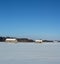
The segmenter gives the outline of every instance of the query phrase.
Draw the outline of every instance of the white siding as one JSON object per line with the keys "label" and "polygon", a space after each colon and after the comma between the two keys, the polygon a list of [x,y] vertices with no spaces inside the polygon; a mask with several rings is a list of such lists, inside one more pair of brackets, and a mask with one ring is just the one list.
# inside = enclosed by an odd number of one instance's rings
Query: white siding
{"label": "white siding", "polygon": [[10,38],[9,40],[7,37],[6,42],[17,42],[17,40],[15,39]]}
{"label": "white siding", "polygon": [[42,43],[42,40],[35,40],[35,42],[40,43]]}

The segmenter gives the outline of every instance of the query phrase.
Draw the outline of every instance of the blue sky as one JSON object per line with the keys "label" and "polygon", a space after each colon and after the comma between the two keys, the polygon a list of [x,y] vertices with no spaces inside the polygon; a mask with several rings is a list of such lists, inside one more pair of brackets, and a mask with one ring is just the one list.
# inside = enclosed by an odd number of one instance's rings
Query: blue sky
{"label": "blue sky", "polygon": [[0,35],[3,36],[12,36],[23,37],[27,37],[35,39],[35,38],[40,39],[38,38],[47,39],[59,39],[60,37],[60,0],[0,0]]}

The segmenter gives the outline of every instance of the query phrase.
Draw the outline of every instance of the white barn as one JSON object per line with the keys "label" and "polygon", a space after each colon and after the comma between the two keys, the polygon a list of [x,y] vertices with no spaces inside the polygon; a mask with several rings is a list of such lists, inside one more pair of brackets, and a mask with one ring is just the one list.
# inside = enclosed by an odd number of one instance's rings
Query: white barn
{"label": "white barn", "polygon": [[17,39],[9,38],[8,38],[4,41],[9,42],[17,42]]}
{"label": "white barn", "polygon": [[40,43],[44,42],[42,41],[44,40],[35,40],[35,42]]}

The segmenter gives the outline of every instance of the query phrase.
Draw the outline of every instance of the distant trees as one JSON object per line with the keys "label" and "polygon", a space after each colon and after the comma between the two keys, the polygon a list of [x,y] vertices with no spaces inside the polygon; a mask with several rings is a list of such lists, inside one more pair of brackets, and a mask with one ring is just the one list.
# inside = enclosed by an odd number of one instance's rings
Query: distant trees
{"label": "distant trees", "polygon": [[23,38],[17,38],[17,41],[20,42],[35,42],[31,39]]}
{"label": "distant trees", "polygon": [[54,42],[51,40],[43,40],[43,42]]}
{"label": "distant trees", "polygon": [[0,37],[0,42],[3,42],[7,39],[5,37]]}

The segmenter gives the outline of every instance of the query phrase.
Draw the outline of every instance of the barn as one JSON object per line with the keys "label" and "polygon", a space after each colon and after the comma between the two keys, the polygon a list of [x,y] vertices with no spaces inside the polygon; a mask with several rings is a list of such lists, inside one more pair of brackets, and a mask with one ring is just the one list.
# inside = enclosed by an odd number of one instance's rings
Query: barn
{"label": "barn", "polygon": [[35,42],[40,43],[44,42],[41,40],[35,40]]}
{"label": "barn", "polygon": [[17,39],[12,38],[8,38],[4,41],[9,42],[17,42]]}

